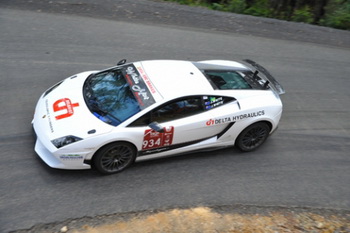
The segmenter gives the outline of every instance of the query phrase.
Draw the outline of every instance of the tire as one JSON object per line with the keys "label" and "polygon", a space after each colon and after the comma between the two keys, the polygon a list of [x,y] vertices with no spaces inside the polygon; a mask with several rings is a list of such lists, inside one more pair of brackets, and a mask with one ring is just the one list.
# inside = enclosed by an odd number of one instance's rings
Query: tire
{"label": "tire", "polygon": [[93,159],[94,166],[100,173],[105,174],[110,174],[117,173],[122,171],[128,167],[135,161],[136,157],[136,150],[134,146],[128,143],[122,142],[114,142],[116,143],[109,144],[103,147],[97,151]]}
{"label": "tire", "polygon": [[242,151],[247,152],[252,151],[256,149],[262,145],[268,137],[270,132],[270,128],[269,125],[263,122],[259,122],[249,126],[241,132],[236,141],[235,145]]}

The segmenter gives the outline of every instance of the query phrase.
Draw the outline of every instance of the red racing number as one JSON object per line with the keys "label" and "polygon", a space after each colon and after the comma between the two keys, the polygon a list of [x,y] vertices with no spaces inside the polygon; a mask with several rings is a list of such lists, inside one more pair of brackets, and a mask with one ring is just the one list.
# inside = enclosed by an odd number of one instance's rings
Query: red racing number
{"label": "red racing number", "polygon": [[151,129],[145,130],[145,132],[142,145],[142,150],[144,150],[156,148],[160,147],[167,146],[171,145],[172,143],[174,131],[174,127],[172,126],[170,127],[164,127],[164,132],[162,133],[155,131]]}

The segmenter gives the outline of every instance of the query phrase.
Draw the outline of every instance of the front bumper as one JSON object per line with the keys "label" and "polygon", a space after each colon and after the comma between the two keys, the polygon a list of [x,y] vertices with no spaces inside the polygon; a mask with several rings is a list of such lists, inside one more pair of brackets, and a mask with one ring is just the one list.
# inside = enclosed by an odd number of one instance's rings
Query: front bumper
{"label": "front bumper", "polygon": [[45,144],[50,143],[52,143],[47,140],[41,140],[39,135],[36,134],[34,128],[34,133],[36,136],[35,151],[44,162],[49,166],[53,168],[64,169],[75,170],[86,169],[90,169],[91,165],[84,163],[85,158],[88,153],[86,152],[70,153],[66,151],[60,150],[59,149],[53,152],[48,149],[50,147],[54,147],[52,146],[45,146]]}

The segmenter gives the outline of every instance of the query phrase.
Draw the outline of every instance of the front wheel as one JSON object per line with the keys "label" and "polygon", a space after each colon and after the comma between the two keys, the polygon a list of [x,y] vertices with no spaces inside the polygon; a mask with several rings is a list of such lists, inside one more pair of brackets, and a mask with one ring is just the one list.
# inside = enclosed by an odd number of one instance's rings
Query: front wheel
{"label": "front wheel", "polygon": [[262,122],[258,122],[249,126],[241,132],[236,141],[235,145],[242,151],[248,152],[256,149],[263,144],[269,135],[270,129],[270,128],[266,123]]}
{"label": "front wheel", "polygon": [[95,168],[100,172],[104,174],[111,174],[119,172],[123,170],[129,166],[135,161],[136,157],[136,150],[134,146],[128,143],[122,142],[115,142],[104,147],[97,151],[95,155],[93,160]]}

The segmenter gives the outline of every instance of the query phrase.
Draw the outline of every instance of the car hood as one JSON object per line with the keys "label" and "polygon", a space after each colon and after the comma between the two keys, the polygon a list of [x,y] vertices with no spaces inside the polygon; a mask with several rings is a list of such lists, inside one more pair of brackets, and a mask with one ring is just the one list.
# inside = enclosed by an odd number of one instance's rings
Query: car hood
{"label": "car hood", "polygon": [[86,79],[92,72],[84,72],[66,79],[60,83],[57,84],[44,93],[37,104],[34,117],[33,124],[35,131],[40,135],[44,135],[50,140],[70,135],[85,138],[109,132],[113,129],[113,127],[101,121],[94,116],[87,107],[83,95],[83,84]]}

